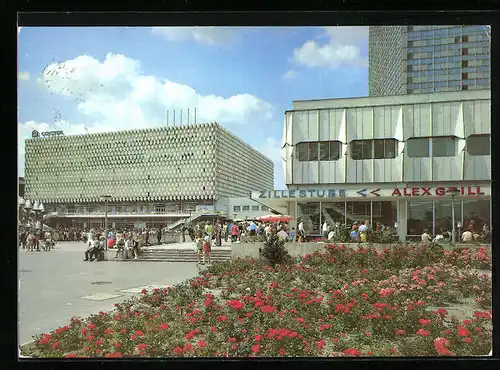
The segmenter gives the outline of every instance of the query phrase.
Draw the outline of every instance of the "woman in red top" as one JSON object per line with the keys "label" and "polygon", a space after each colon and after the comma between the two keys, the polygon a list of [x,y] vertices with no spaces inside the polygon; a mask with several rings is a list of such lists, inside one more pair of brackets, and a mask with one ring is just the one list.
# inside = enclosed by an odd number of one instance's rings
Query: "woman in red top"
{"label": "woman in red top", "polygon": [[239,231],[238,226],[235,224],[234,223],[231,229],[231,232],[232,242],[235,242],[237,239]]}

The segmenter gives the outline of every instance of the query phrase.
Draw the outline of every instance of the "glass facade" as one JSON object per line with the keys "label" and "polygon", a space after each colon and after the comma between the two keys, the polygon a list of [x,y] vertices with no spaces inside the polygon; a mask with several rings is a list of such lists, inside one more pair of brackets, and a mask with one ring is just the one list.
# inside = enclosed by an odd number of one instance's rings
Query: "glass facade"
{"label": "glass facade", "polygon": [[356,222],[366,221],[375,228],[377,224],[379,224],[390,227],[394,227],[397,221],[397,202],[393,201],[345,201],[341,202],[321,202],[297,203],[297,219],[303,219],[305,233],[308,235],[320,234],[322,223],[326,221],[331,226],[336,224],[345,225],[350,225]]}
{"label": "glass facade", "polygon": [[369,36],[369,95],[376,96],[451,91],[481,89],[490,87],[490,48],[489,27],[480,25],[454,26],[394,26],[370,27]]}

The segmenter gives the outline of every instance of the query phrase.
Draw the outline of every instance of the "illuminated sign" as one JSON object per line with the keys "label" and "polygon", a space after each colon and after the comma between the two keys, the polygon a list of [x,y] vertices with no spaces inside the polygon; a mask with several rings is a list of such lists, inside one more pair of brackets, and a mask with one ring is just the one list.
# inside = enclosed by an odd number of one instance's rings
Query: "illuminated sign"
{"label": "illuminated sign", "polygon": [[403,189],[395,188],[392,193],[392,196],[418,197],[427,196],[451,196],[450,191],[456,191],[457,195],[466,196],[476,196],[485,195],[485,192],[481,191],[481,186],[470,187],[472,186],[468,186],[466,187],[439,187],[435,188],[431,187],[423,187],[401,188]]}

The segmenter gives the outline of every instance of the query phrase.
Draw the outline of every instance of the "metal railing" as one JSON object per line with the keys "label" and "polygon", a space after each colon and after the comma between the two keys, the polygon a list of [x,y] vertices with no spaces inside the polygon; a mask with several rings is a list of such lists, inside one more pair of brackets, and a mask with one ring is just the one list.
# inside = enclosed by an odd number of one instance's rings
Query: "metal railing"
{"label": "metal railing", "polygon": [[[141,211],[127,211],[117,210],[115,211],[108,211],[108,216],[119,215],[176,215],[189,214],[189,211],[175,210],[167,211],[169,210],[163,211],[151,211],[147,210]],[[76,211],[72,210],[68,211],[57,211],[57,216],[74,215],[104,215],[106,210],[102,210],[95,210],[87,211],[89,210]]]}

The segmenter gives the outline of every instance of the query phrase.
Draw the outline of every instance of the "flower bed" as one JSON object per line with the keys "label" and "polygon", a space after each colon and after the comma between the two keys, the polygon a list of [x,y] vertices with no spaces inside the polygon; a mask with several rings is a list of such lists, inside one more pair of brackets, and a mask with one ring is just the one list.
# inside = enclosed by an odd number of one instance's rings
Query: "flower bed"
{"label": "flower bed", "polygon": [[[22,349],[23,354],[36,357],[163,357],[356,356],[452,356],[487,355],[491,348],[491,276],[474,270],[491,268],[491,254],[484,248],[474,253],[467,249],[448,252],[441,249],[411,246],[398,247],[380,252],[367,248],[353,249],[330,245],[323,252],[305,256],[292,265],[272,268],[255,259],[239,259],[214,265],[199,276],[168,289],[156,290],[117,305],[113,313],[102,312],[86,319],[72,318],[69,324],[49,334],[36,336],[33,345]],[[466,306],[464,317],[453,317],[454,305]]]}

